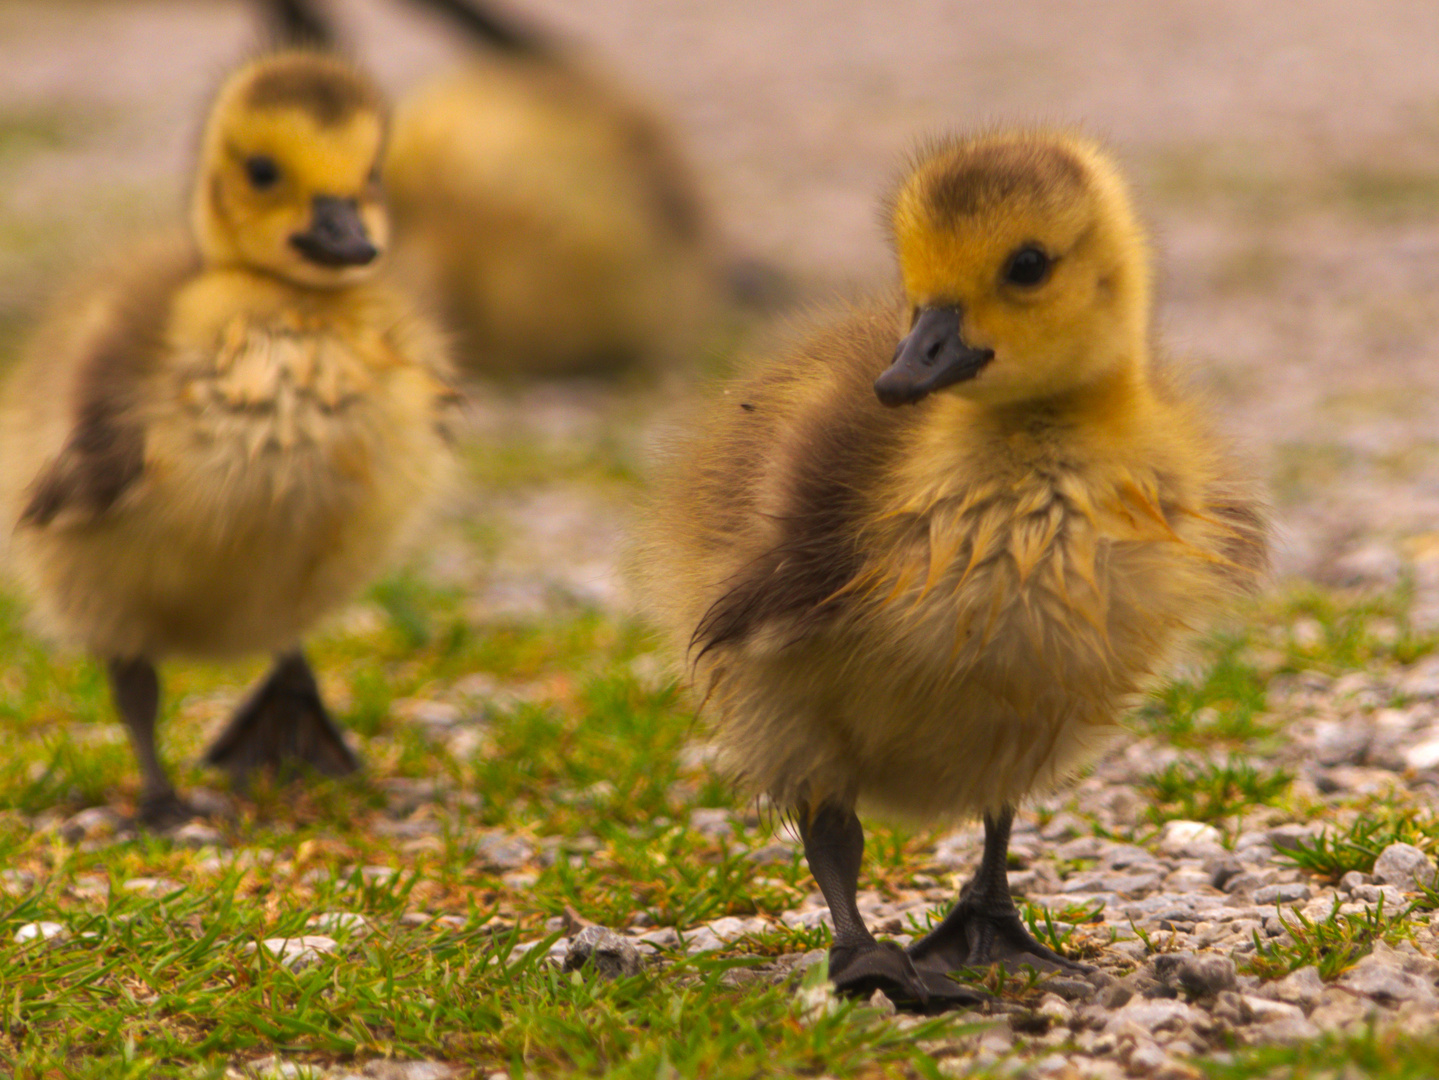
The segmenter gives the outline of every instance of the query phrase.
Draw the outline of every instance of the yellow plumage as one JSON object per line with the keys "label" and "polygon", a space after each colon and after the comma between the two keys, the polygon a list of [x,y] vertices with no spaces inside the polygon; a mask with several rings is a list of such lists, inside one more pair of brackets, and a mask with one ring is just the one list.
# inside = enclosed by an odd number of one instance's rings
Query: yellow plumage
{"label": "yellow plumage", "polygon": [[[655,494],[642,548],[646,594],[707,701],[728,766],[806,821],[847,820],[856,802],[925,819],[981,814],[1006,841],[1011,807],[1076,770],[1115,733],[1122,711],[1182,641],[1255,583],[1265,561],[1262,506],[1196,398],[1149,355],[1149,258],[1116,171],[1090,143],[1068,137],[1018,131],[939,143],[920,153],[890,204],[903,295],[837,313],[788,354],[765,362],[700,405]],[[805,840],[834,910],[832,854],[852,841],[857,822]],[[869,950],[862,927],[844,948]],[[897,993],[923,997],[905,975]]]}
{"label": "yellow plumage", "polygon": [[457,336],[457,357],[471,374],[527,376],[603,372],[678,359],[695,347],[714,301],[715,279],[710,231],[692,176],[665,127],[648,109],[573,58],[522,51],[492,51],[409,95],[398,107],[384,175],[396,215],[398,260],[407,274],[436,304]]}
{"label": "yellow plumage", "polygon": [[[57,310],[6,389],[0,480],[12,568],[31,595],[45,629],[114,663],[149,662],[174,654],[226,658],[264,650],[291,651],[315,622],[379,572],[450,473],[451,457],[441,428],[451,392],[441,337],[377,271],[385,238],[385,210],[373,177],[383,133],[378,99],[366,81],[339,62],[317,54],[287,53],[250,64],[226,82],[207,127],[195,195],[195,245],[183,238],[140,247],[98,285]],[[162,776],[149,775],[146,795],[174,798]]]}

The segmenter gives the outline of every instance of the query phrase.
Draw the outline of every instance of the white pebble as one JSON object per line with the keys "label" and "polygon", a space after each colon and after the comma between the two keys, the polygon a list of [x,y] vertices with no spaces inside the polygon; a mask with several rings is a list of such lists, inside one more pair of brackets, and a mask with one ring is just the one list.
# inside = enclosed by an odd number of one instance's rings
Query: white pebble
{"label": "white pebble", "polygon": [[25,924],[18,929],[14,936],[15,943],[23,945],[37,940],[46,941],[61,941],[69,936],[68,929],[62,924],[44,921]]}

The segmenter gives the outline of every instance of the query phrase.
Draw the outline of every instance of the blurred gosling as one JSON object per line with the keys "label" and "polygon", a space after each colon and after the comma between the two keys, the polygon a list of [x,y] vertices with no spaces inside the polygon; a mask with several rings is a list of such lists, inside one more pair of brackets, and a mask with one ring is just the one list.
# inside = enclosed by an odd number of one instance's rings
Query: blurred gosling
{"label": "blurred gosling", "polygon": [[718,276],[712,231],[694,176],[665,124],[644,104],[549,38],[505,20],[475,0],[434,2],[483,47],[463,68],[420,87],[398,104],[383,176],[395,214],[397,265],[436,306],[457,338],[457,358],[467,374],[508,377],[610,374],[632,367],[656,369],[687,356],[700,343],[715,302]]}
{"label": "blurred gosling", "polygon": [[240,777],[258,767],[298,761],[335,776],[359,766],[328,714],[299,644],[303,633],[378,573],[451,469],[444,424],[451,391],[442,339],[378,273],[389,231],[378,180],[385,125],[381,99],[370,81],[336,58],[296,50],[241,67],[220,91],[205,129],[193,199],[193,241],[137,248],[104,283],[56,313],[7,387],[0,478],[12,564],[50,634],[83,645],[106,662],[116,707],[127,726],[143,773],[142,820],[163,825],[188,816],[157,755],[154,729],[160,695],[155,662],[172,655],[222,659],[263,651],[277,655],[272,672],[241,707],[205,759]]}
{"label": "blurred gosling", "polygon": [[[835,923],[830,976],[847,993],[884,992],[907,1008],[942,1009],[983,999],[947,973],[997,962],[1051,970],[1079,968],[1031,937],[1014,909],[1005,872],[1009,832],[1017,803],[1061,783],[1114,737],[1121,712],[1187,636],[1256,585],[1267,561],[1264,508],[1197,400],[1151,356],[1149,255],[1120,174],[1095,144],[1065,134],[1016,131],[937,141],[920,151],[887,208],[903,294],[839,313],[795,349],[711,396],[674,454],[653,502],[642,551],[649,597],[715,715],[725,760],[740,777],[792,814]],[[864,845],[857,803],[919,819],[982,815],[987,839],[981,865],[945,921],[906,949],[875,941],[854,901]]]}

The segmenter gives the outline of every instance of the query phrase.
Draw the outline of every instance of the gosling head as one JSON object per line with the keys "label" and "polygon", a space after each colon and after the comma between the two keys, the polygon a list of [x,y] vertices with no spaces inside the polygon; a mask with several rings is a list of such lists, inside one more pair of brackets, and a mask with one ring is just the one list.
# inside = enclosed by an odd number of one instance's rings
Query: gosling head
{"label": "gosling head", "polygon": [[327,289],[352,284],[375,273],[388,239],[388,221],[379,183],[379,163],[386,125],[379,93],[367,79],[338,58],[314,52],[289,51],[245,65],[224,84],[206,124],[194,197],[194,226],[202,253],[213,265],[243,265],[302,285]]}
{"label": "gosling head", "polygon": [[942,388],[992,406],[1049,399],[1142,363],[1146,344],[1149,297],[1148,253],[1121,177],[1096,146],[1084,140],[1049,133],[1013,132],[942,142],[922,152],[890,203],[890,220],[904,289],[913,315],[910,333],[900,341],[893,364],[876,380],[875,391],[884,405],[912,404]]}

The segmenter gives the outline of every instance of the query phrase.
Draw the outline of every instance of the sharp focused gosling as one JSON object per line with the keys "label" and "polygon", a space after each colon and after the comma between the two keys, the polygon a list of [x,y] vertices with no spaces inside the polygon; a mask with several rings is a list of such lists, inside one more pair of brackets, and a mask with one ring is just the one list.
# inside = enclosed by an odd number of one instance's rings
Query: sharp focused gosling
{"label": "sharp focused gosling", "polygon": [[7,389],[0,469],[12,564],[49,632],[87,647],[107,663],[115,703],[130,733],[144,776],[142,817],[159,824],[187,815],[156,755],[154,731],[160,689],[153,663],[172,654],[225,659],[263,650],[277,653],[275,669],[239,710],[206,758],[236,774],[297,759],[331,775],[352,771],[358,764],[329,717],[299,645],[303,633],[379,571],[451,466],[443,427],[450,390],[442,340],[378,274],[388,229],[377,176],[385,126],[380,98],[370,82],[342,62],[318,53],[290,52],[253,62],[230,77],[218,96],[205,131],[193,201],[194,243],[132,253],[118,273],[50,321]]}
{"label": "sharp focused gosling", "polygon": [[515,28],[473,0],[432,3],[454,17],[482,48],[461,70],[424,85],[398,104],[384,179],[395,213],[397,267],[439,308],[456,337],[458,361],[469,374],[524,377],[610,372],[633,366],[656,366],[685,355],[697,342],[716,293],[715,246],[695,178],[666,127],[648,108],[565,49],[525,28]]}
{"label": "sharp focused gosling", "polygon": [[[739,776],[792,813],[835,924],[830,973],[839,989],[867,995],[877,988],[909,1007],[940,1008],[979,1000],[946,973],[1000,961],[1051,969],[1076,967],[1028,934],[1009,896],[1005,854],[1016,804],[1064,780],[1116,734],[1120,713],[1189,632],[1255,585],[1267,561],[1263,507],[1195,400],[1150,356],[1150,261],[1122,179],[1095,145],[1063,135],[1017,131],[935,143],[920,154],[888,206],[903,297],[842,313],[796,349],[710,399],[656,494],[643,550],[648,593],[716,716],[723,756]],[[906,950],[874,940],[854,900],[864,844],[857,803],[919,818],[982,815],[987,839],[981,865],[945,921]]]}

